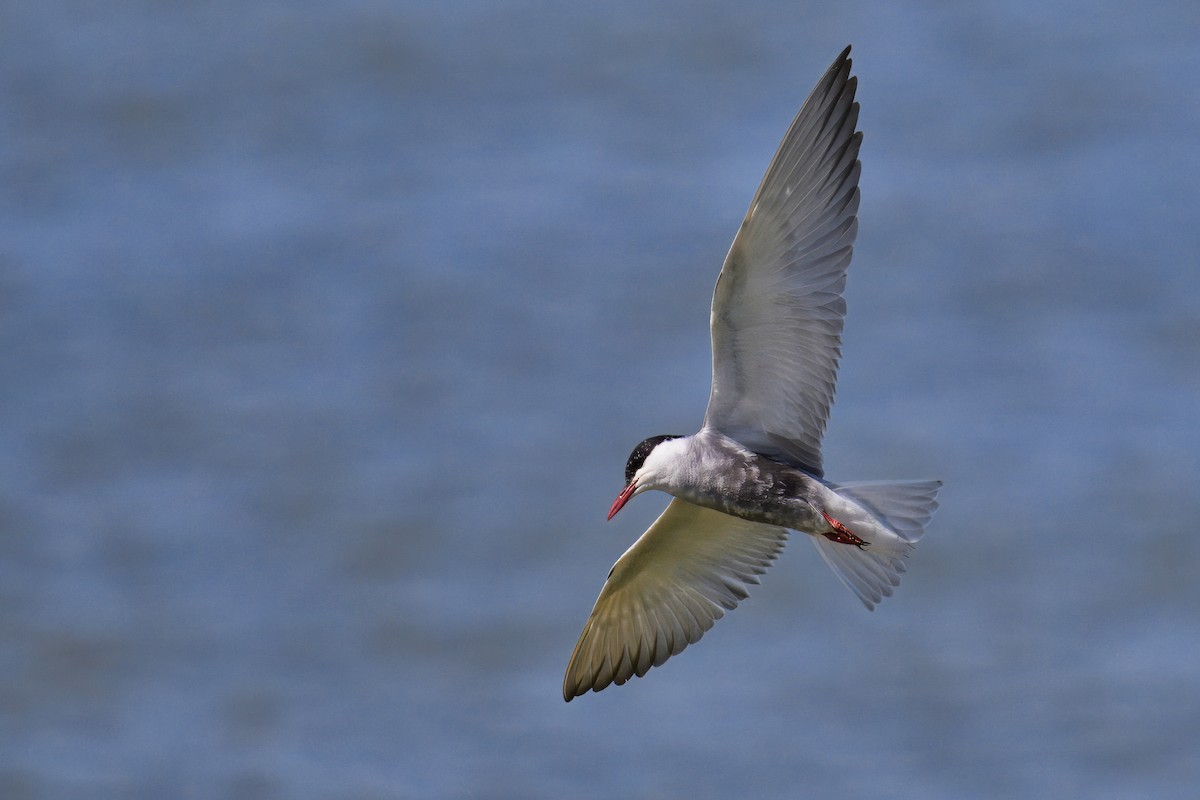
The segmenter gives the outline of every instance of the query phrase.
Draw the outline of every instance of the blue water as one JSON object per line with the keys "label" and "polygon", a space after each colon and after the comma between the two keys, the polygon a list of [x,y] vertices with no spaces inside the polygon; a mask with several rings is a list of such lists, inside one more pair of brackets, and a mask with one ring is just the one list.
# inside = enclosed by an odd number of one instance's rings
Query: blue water
{"label": "blue water", "polygon": [[[861,798],[1191,798],[1200,782],[1200,411],[1200,11],[1194,2],[946,4],[913,2],[658,4],[208,2],[10,3],[0,8],[0,798],[832,797]],[[943,504],[897,595],[869,615],[798,539],[746,603],[685,653],[633,683],[563,704],[559,691],[565,662],[610,565],[666,503],[646,495],[605,524],[629,449],[647,435],[696,429],[708,390],[707,303],[723,254],[781,134],[812,84],[848,41],[860,76],[863,194],[839,396],[826,442],[832,479],[944,478]]]}

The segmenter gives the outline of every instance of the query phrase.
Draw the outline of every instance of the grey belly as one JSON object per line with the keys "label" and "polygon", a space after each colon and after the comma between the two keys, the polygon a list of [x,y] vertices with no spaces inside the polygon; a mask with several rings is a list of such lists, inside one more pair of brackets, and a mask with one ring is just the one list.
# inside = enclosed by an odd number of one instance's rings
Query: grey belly
{"label": "grey belly", "polygon": [[779,503],[771,503],[764,505],[735,508],[731,513],[741,518],[806,532],[815,532],[819,529],[828,527],[821,515],[804,499],[792,498]]}
{"label": "grey belly", "polygon": [[684,499],[745,520],[783,527],[804,532],[815,533],[828,529],[828,525],[822,516],[805,499],[796,497],[774,498],[762,498],[699,497]]}
{"label": "grey belly", "polygon": [[815,505],[819,500],[821,486],[814,478],[797,469],[754,454],[743,454],[709,471],[714,478],[709,485],[687,487],[681,495],[682,499],[747,520],[810,533],[819,533],[832,530]]}

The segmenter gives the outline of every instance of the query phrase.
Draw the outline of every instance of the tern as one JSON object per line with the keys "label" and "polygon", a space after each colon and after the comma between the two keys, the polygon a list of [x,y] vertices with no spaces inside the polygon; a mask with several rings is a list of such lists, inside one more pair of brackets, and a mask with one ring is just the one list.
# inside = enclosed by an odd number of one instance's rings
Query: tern
{"label": "tern", "polygon": [[781,552],[789,530],[808,534],[829,567],[870,611],[898,585],[905,561],[935,511],[940,481],[832,483],[823,477],[821,443],[834,393],[846,306],[843,294],[857,228],[860,134],[857,130],[858,111],[848,46],[822,77],[792,122],[765,174],[720,270],[711,307],[712,385],[702,428],[694,435],[658,435],[639,442],[626,463],[624,487],[607,513],[610,521],[632,497],[656,489],[674,496],[665,511],[613,566],[570,659],[562,688],[565,700],[639,677],[696,641],[742,599]]}

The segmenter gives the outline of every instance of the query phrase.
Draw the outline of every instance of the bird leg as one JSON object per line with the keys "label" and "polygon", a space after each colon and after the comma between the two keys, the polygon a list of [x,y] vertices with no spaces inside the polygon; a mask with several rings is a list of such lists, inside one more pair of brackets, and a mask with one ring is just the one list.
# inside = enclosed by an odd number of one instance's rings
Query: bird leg
{"label": "bird leg", "polygon": [[821,534],[826,538],[834,542],[854,545],[865,550],[869,543],[860,538],[852,532],[841,523],[822,510],[822,515],[828,523],[833,528],[832,532]]}

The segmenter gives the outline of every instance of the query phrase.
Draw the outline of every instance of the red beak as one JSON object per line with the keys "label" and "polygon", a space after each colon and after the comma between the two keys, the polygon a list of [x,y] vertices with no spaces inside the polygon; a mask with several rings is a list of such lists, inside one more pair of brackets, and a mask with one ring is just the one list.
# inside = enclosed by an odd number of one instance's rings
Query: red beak
{"label": "red beak", "polygon": [[617,497],[610,509],[607,519],[611,520],[620,510],[632,496],[636,488],[636,484],[631,481],[621,492]]}

